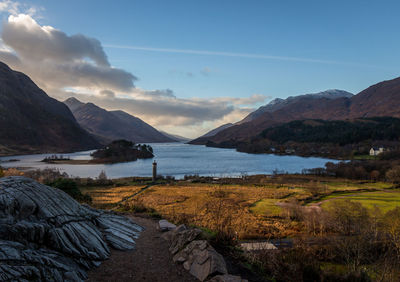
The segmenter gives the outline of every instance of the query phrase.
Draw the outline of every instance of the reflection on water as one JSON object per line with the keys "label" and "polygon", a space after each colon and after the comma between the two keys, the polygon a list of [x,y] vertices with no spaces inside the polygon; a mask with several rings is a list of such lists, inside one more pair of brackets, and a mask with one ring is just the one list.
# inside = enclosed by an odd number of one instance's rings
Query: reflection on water
{"label": "reflection on water", "polygon": [[[197,174],[204,176],[213,176],[217,177],[262,174],[272,174],[274,170],[283,171],[290,173],[298,173],[305,169],[309,168],[322,167],[328,161],[333,161],[327,159],[310,157],[306,158],[294,156],[281,156],[262,154],[250,154],[237,152],[233,149],[210,148],[208,147],[176,143],[150,144],[153,148],[156,160],[158,164],[158,173],[164,176],[174,176],[182,179],[184,175]],[[140,160],[124,163],[101,165],[75,165],[47,164],[39,161],[52,154],[38,154],[36,155],[30,155],[3,157],[0,158],[1,166],[6,167],[25,167],[40,168],[53,167],[58,168],[72,176],[83,177],[97,177],[103,169],[109,178],[116,178],[132,176],[151,176],[153,159]],[[86,151],[62,155],[68,156],[72,159],[89,159],[91,151]],[[12,159],[18,159],[18,162],[6,162]]]}

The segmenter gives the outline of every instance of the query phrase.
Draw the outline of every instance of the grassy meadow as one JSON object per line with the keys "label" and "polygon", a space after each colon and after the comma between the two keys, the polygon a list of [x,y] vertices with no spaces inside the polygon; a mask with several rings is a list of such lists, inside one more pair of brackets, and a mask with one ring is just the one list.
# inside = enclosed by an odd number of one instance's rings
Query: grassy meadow
{"label": "grassy meadow", "polygon": [[[115,208],[126,211],[149,211],[173,222],[194,225],[214,231],[222,231],[232,233],[237,239],[268,238],[279,238],[293,236],[302,232],[300,224],[290,219],[285,210],[285,205],[295,204],[306,207],[312,205],[327,209],[339,201],[349,200],[359,202],[368,208],[379,207],[383,213],[398,206],[400,198],[400,190],[391,189],[392,185],[387,183],[354,181],[331,178],[321,178],[299,175],[288,175],[284,176],[251,178],[245,181],[225,181],[217,183],[194,183],[187,181],[176,181],[168,183],[153,185],[131,198],[129,197],[145,188],[144,184],[115,187],[98,187],[82,188],[82,192],[92,197],[94,206],[105,208]],[[239,184],[231,183],[243,182]]]}

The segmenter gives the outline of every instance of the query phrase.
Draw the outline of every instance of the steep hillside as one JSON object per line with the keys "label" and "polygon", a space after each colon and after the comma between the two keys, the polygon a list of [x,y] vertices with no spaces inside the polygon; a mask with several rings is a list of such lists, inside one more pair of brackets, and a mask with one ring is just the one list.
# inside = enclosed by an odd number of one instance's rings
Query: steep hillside
{"label": "steep hillside", "polygon": [[302,101],[303,100],[308,100],[325,98],[331,100],[345,97],[346,98],[350,98],[354,95],[352,93],[342,90],[332,89],[334,90],[328,90],[321,92],[313,94],[307,94],[296,96],[292,96],[285,99],[276,98],[272,101],[266,105],[261,107],[255,111],[251,113],[241,121],[237,123],[239,124],[251,121],[259,117],[266,112],[274,112],[283,108]]}
{"label": "steep hillside", "polygon": [[322,96],[316,97],[312,94],[308,95],[302,95],[298,98],[289,97],[287,101],[282,101],[277,104],[268,105],[263,109],[261,108],[257,111],[263,111],[262,113],[258,112],[256,119],[250,115],[244,119],[251,119],[247,122],[242,121],[237,123],[233,126],[219,132],[213,136],[207,137],[201,137],[192,141],[191,144],[207,144],[208,140],[214,143],[242,141],[246,140],[259,134],[265,129],[271,126],[295,120],[304,119],[331,119],[338,116],[347,116],[349,103],[350,99],[345,96],[340,96],[335,98]]}
{"label": "steep hillside", "polygon": [[352,103],[351,104],[349,118],[362,117],[387,116],[400,117],[400,77],[398,78],[381,82],[369,87],[358,94],[351,99]]}
{"label": "steep hillside", "polygon": [[191,144],[204,144],[234,147],[237,142],[245,142],[258,135],[264,130],[270,127],[296,120],[314,119],[331,120],[341,120],[358,118],[363,117],[374,117],[385,116],[400,117],[400,78],[381,82],[368,88],[354,96],[347,92],[338,90],[321,92],[313,95],[303,95],[296,97],[290,97],[285,100],[278,99],[254,112],[234,126],[224,130],[211,137],[194,139]]}
{"label": "steep hillside", "polygon": [[113,140],[124,139],[137,143],[150,142],[173,142],[175,141],[161,133],[151,126],[140,119],[122,111],[108,111],[99,107],[92,103],[83,103],[75,98],[69,98],[64,102],[71,110],[79,124],[85,129],[91,133],[103,139],[102,143]]}
{"label": "steep hillside", "polygon": [[79,126],[71,112],[64,104],[50,97],[33,82],[29,77],[22,73],[14,71],[4,64],[0,62],[0,154],[14,154],[36,152],[62,152],[92,149],[100,147],[96,139]]}

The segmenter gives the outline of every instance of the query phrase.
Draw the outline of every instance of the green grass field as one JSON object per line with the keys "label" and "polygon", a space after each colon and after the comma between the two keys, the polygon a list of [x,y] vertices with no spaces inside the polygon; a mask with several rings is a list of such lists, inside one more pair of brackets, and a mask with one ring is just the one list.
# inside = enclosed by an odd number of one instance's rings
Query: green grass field
{"label": "green grass field", "polygon": [[376,156],[372,156],[368,154],[364,155],[357,155],[353,156],[353,159],[356,160],[375,160],[379,158]]}
{"label": "green grass field", "polygon": [[254,214],[264,216],[278,216],[281,214],[282,210],[279,206],[276,205],[277,199],[262,199],[254,204],[250,207],[250,211]]}
{"label": "green grass field", "polygon": [[350,181],[346,182],[342,181],[339,181],[335,182],[330,182],[322,183],[326,185],[328,189],[337,190],[347,190],[368,189],[389,189],[393,187],[393,184],[389,183],[381,182],[367,182],[365,181],[361,182]]}
{"label": "green grass field", "polygon": [[[398,190],[391,191],[365,192],[354,194],[338,194],[329,196],[325,198],[330,200],[322,204],[322,208],[328,208],[333,205],[339,201],[344,201],[349,200],[361,203],[365,207],[372,210],[376,207],[380,209],[384,213],[397,207],[400,207],[400,191]],[[335,198],[336,197],[343,197],[341,198]]]}

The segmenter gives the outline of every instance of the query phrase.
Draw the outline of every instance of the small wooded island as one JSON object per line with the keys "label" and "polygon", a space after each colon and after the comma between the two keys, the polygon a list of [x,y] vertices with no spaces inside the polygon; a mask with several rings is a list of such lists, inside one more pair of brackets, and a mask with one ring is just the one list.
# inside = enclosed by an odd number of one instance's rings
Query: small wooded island
{"label": "small wooded island", "polygon": [[75,160],[54,155],[50,157],[47,157],[41,161],[43,162],[57,164],[103,164],[125,162],[135,161],[138,159],[154,158],[152,146],[144,144],[136,144],[130,141],[124,140],[117,140],[112,142],[103,148],[97,150],[90,155],[94,158],[90,160]]}

